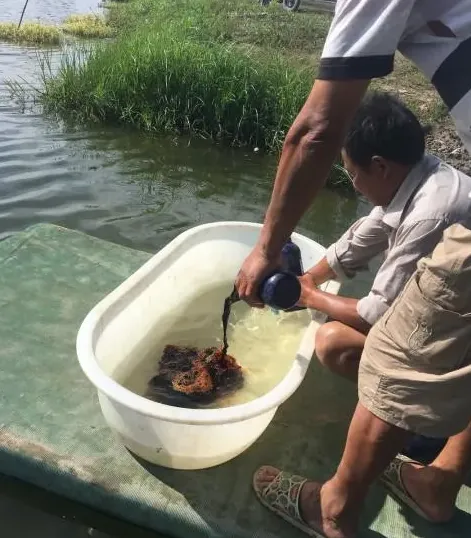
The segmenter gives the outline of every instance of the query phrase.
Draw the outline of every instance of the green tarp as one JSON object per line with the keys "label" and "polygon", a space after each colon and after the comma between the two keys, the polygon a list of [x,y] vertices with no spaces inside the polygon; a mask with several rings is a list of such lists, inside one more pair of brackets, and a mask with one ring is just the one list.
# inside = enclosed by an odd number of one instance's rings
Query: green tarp
{"label": "green tarp", "polygon": [[[150,254],[132,250],[53,225],[38,225],[0,242],[0,471],[106,513],[167,535],[184,538],[230,537],[239,538],[297,537],[302,535],[261,507],[251,491],[251,475],[259,465],[270,464],[321,479],[328,477],[340,457],[348,423],[356,400],[355,389],[314,364],[300,389],[279,410],[273,422],[256,444],[235,460],[217,468],[192,472],[172,471],[141,464],[116,441],[102,418],[95,391],[80,369],[75,355],[75,338],[82,319],[95,304],[149,258]],[[459,511],[454,521],[446,526],[434,527],[402,508],[378,487],[373,488],[364,515],[361,536],[399,538],[414,536],[427,538],[470,537],[471,517],[465,510],[471,511],[471,489],[464,487],[459,499]]]}

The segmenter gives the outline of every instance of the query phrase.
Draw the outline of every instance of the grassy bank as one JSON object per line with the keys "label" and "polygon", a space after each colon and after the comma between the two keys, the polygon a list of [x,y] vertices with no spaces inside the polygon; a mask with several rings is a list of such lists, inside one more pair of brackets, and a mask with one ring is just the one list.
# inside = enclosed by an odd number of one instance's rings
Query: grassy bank
{"label": "grassy bank", "polygon": [[43,99],[45,108],[83,123],[89,120],[117,124],[128,124],[150,132],[168,132],[197,135],[238,146],[256,147],[270,151],[280,147],[285,134],[303,102],[312,84],[312,75],[301,70],[292,68],[279,57],[262,58],[228,45],[216,44],[209,46],[195,41],[183,40],[176,35],[158,34],[149,29],[120,40],[112,46],[101,46],[92,51],[86,61],[78,55],[68,57],[63,63],[57,76],[45,77]]}
{"label": "grassy bank", "polygon": [[[229,2],[220,2],[220,0],[180,0],[177,6],[162,0],[131,0],[124,4],[110,3],[109,16],[109,23],[121,33],[133,33],[145,27],[152,28],[156,33],[167,32],[203,43],[230,43],[267,57],[275,53],[282,56],[288,65],[310,71],[315,76],[323,46],[331,21],[331,15],[324,13],[297,14],[285,12],[275,1],[266,7],[262,7],[254,0],[240,0]],[[398,93],[418,114],[425,121],[434,121],[444,115],[438,97],[430,84],[416,68],[397,53],[395,71],[390,76],[373,82],[374,87]]]}
{"label": "grassy bank", "polygon": [[109,2],[108,17],[110,24],[125,32],[132,32],[146,26],[151,27],[158,32],[170,30],[172,33],[182,35],[201,42],[214,43],[230,43],[259,46],[267,53],[275,50],[293,58],[300,55],[304,56],[318,52],[322,46],[331,21],[331,16],[323,12],[311,16],[289,13],[281,9],[276,1],[263,8],[256,0],[232,0],[228,2],[217,0],[180,0],[177,4],[161,0],[131,0],[123,4]]}
{"label": "grassy bank", "polygon": [[[221,2],[217,0],[181,0],[176,8],[174,4],[160,0],[131,0],[125,4],[110,3],[109,23],[124,33],[134,33],[144,26],[152,27],[156,32],[168,31],[204,43],[230,43],[263,55],[268,56],[275,53],[281,55],[288,65],[301,68],[315,76],[323,46],[331,21],[331,15],[325,13],[295,14],[284,11],[274,2],[263,8],[254,0],[241,0],[230,2]],[[442,121],[445,116],[441,102],[430,82],[409,62],[397,53],[395,70],[389,77],[373,81],[373,87],[396,93],[415,111],[424,122],[433,122]]]}
{"label": "grassy bank", "polygon": [[3,41],[28,44],[49,45],[55,45],[61,42],[62,33],[56,26],[37,23],[28,23],[23,24],[18,30],[18,23],[0,23],[0,40]]}
{"label": "grassy bank", "polygon": [[[131,0],[127,2],[107,2],[107,25],[118,37],[112,44],[99,44],[86,58],[78,52],[65,58],[58,72],[50,73],[45,69],[39,98],[45,109],[78,122],[99,122],[130,125],[150,132],[166,132],[196,135],[237,146],[257,147],[268,152],[278,152],[287,131],[302,105],[313,83],[323,44],[331,19],[327,14],[292,14],[280,9],[276,2],[263,8],[253,0],[222,2],[218,0],[179,0],[178,4],[159,0]],[[444,114],[434,90],[421,74],[407,62],[398,56],[394,75],[373,83],[374,87],[398,93],[418,114],[423,121],[442,121]],[[335,170],[332,181],[347,186],[349,181]]]}
{"label": "grassy bank", "polygon": [[86,62],[76,56],[66,57],[58,74],[44,79],[43,103],[48,110],[71,116],[77,121],[98,121],[130,124],[144,130],[194,134],[235,145],[255,147],[269,151],[278,151],[288,129],[303,103],[315,78],[311,64],[300,62],[295,52],[321,41],[328,27],[329,19],[322,15],[313,26],[274,5],[262,10],[253,0],[225,3],[215,0],[182,0],[176,5],[160,0],[135,0],[130,2],[109,4],[109,23],[121,37],[111,45],[97,46]]}

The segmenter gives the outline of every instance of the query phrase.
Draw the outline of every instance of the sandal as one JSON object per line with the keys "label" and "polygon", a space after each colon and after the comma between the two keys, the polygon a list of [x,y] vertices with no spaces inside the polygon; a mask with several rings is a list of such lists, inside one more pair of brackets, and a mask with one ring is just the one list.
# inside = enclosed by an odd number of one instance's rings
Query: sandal
{"label": "sandal", "polygon": [[426,514],[416,502],[409,494],[406,489],[402,480],[401,474],[402,468],[405,463],[412,463],[422,465],[418,462],[401,454],[398,454],[381,475],[380,480],[390,494],[397,500],[403,503],[413,510],[418,515],[429,522],[433,522],[430,517]]}
{"label": "sandal", "polygon": [[256,479],[258,474],[267,467],[261,467],[255,473],[253,479],[253,488],[260,502],[267,508],[301,531],[310,536],[317,538],[326,538],[321,530],[316,530],[306,524],[300,513],[299,502],[301,490],[307,480],[306,478],[296,475],[284,472],[280,472],[269,485],[262,489],[257,485]]}

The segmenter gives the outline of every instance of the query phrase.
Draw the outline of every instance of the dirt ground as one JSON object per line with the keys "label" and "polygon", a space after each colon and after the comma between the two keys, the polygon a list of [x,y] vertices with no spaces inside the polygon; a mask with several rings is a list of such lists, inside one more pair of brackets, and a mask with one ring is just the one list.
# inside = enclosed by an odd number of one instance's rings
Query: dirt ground
{"label": "dirt ground", "polygon": [[432,133],[428,136],[427,143],[427,150],[466,174],[471,175],[471,157],[466,150],[456,132],[455,127],[451,119],[447,118],[446,120],[434,126]]}
{"label": "dirt ground", "polygon": [[427,138],[427,151],[434,154],[466,174],[471,175],[471,158],[457,134],[454,124],[445,106],[434,87],[413,64],[399,54],[396,55],[394,72],[385,78],[376,80],[372,84],[372,89],[391,92],[395,94],[409,106],[419,118],[422,124],[430,127],[430,132]]}

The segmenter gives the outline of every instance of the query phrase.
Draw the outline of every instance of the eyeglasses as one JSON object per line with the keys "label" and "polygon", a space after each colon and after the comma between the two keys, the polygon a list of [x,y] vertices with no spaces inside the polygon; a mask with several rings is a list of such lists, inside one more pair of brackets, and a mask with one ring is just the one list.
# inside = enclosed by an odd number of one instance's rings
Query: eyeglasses
{"label": "eyeglasses", "polygon": [[354,174],[350,173],[348,169],[344,167],[343,168],[344,172],[352,183],[354,183],[357,177],[357,174]]}

